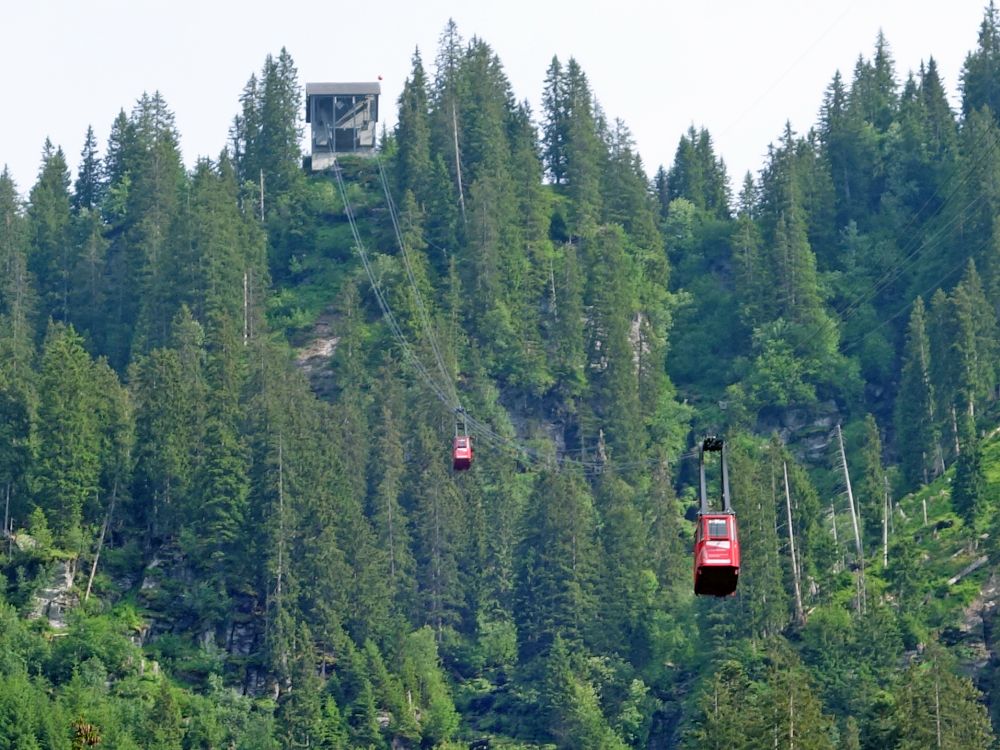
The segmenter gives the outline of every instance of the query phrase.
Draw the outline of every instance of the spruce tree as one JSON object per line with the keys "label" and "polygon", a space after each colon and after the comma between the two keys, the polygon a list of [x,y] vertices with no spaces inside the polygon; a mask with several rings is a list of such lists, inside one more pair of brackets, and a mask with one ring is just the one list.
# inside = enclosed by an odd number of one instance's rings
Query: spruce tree
{"label": "spruce tree", "polygon": [[895,419],[897,442],[900,447],[900,461],[904,479],[911,487],[921,482],[926,483],[943,470],[938,423],[935,413],[936,403],[933,385],[931,381],[930,346],[926,329],[924,305],[922,298],[918,297],[913,306],[907,328],[899,390],[896,398]]}
{"label": "spruce tree", "polygon": [[994,737],[985,708],[981,703],[979,692],[967,678],[958,676],[949,669],[948,655],[939,647],[932,647],[929,654],[919,661],[915,661],[902,675],[896,691],[896,707],[893,713],[898,739],[897,747],[904,750],[939,746],[943,750],[984,750],[992,746]]}
{"label": "spruce tree", "polygon": [[37,444],[37,458],[33,466],[35,495],[38,505],[48,516],[58,543],[77,553],[81,551],[84,540],[82,536],[85,506],[94,499],[100,480],[100,445],[93,363],[84,349],[82,340],[72,328],[52,322],[48,329],[42,350],[39,389]]}
{"label": "spruce tree", "polygon": [[519,654],[523,663],[548,650],[557,636],[571,644],[579,645],[591,624],[596,604],[594,587],[597,561],[594,540],[596,520],[590,495],[580,481],[567,474],[548,471],[541,476],[525,518],[524,534],[517,554],[518,566],[514,613],[518,627]]}
{"label": "spruce tree", "polygon": [[31,248],[29,267],[38,281],[44,313],[64,322],[69,319],[70,282],[75,261],[70,233],[70,176],[62,149],[56,148],[46,139],[39,176],[29,195],[28,213]]}
{"label": "spruce tree", "polygon": [[[275,197],[290,189],[300,177],[301,171],[299,141],[302,133],[301,120],[301,91],[299,86],[297,69],[288,51],[283,46],[276,60],[268,54],[262,71],[259,109],[260,131],[256,141],[257,153],[264,176],[265,189]],[[258,175],[252,174],[247,177],[252,180]]]}
{"label": "spruce tree", "polygon": [[955,464],[955,474],[951,489],[952,505],[970,524],[986,499],[986,480],[984,472],[982,447],[976,434],[974,421],[970,415],[963,415],[960,419],[960,431],[959,435],[961,450]]}
{"label": "spruce tree", "polygon": [[83,210],[93,211],[101,206],[104,198],[104,186],[101,161],[98,155],[96,138],[92,126],[88,126],[78,168],[77,178],[74,184],[72,202],[72,206],[75,213],[79,213]]}
{"label": "spruce tree", "polygon": [[398,101],[398,117],[395,133],[398,149],[395,160],[397,193],[401,195],[410,189],[417,198],[418,203],[426,207],[430,197],[432,163],[430,147],[429,99],[427,78],[419,51],[413,53],[411,74],[405,82]]}
{"label": "spruce tree", "polygon": [[993,0],[986,6],[980,27],[976,49],[967,55],[960,75],[962,94],[962,111],[966,116],[984,106],[988,107],[995,118],[1000,110],[1000,17]]}
{"label": "spruce tree", "polygon": [[860,514],[864,524],[864,531],[869,549],[876,543],[881,543],[882,529],[884,518],[884,501],[887,490],[885,473],[882,463],[882,443],[878,425],[873,415],[869,414],[865,416],[864,429],[864,446],[862,450],[862,475],[858,490],[858,498]]}

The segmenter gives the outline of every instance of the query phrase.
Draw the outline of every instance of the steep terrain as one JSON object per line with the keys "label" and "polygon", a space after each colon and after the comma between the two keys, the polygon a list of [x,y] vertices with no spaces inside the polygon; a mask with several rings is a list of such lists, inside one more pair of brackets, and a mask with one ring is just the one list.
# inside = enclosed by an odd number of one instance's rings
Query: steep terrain
{"label": "steep terrain", "polygon": [[[7,174],[0,175],[0,489],[5,515],[0,572],[0,746],[23,748],[626,748],[987,748],[995,745],[1000,461],[998,418],[1000,274],[1000,101],[989,82],[1000,73],[1000,19],[991,3],[961,76],[962,113],[952,113],[933,59],[900,83],[887,40],[829,85],[817,127],[803,136],[786,127],[734,200],[725,166],[705,129],[682,134],[673,164],[649,178],[624,123],[608,120],[577,61],[552,59],[537,114],[518,102],[496,55],[483,39],[464,40],[449,22],[429,75],[419,54],[399,98],[399,123],[370,157],[338,158],[339,172],[306,172],[300,149],[301,84],[285,49],[247,82],[226,150],[186,171],[171,110],[157,92],[115,118],[103,156],[89,131],[74,180],[61,149],[46,141],[38,179],[23,198]],[[694,598],[690,553],[700,437],[724,435],[744,557],[736,597]],[[451,440],[468,427],[476,453],[470,471],[451,471]]]}

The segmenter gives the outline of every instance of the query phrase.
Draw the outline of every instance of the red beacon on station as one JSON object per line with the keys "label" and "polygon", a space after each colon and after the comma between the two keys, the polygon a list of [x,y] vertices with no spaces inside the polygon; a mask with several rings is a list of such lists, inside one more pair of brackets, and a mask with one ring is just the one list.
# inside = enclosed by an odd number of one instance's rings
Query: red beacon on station
{"label": "red beacon on station", "polygon": [[[734,594],[737,586],[740,569],[740,550],[736,515],[731,506],[725,445],[722,439],[715,437],[706,437],[702,442],[699,458],[700,484],[700,509],[697,516],[694,544],[694,586],[696,595],[706,595],[722,597]],[[705,452],[717,452],[721,453],[722,512],[713,512],[709,506],[706,483]]]}
{"label": "red beacon on station", "polygon": [[[453,465],[453,471],[458,472],[470,469],[473,459],[472,438],[468,433],[464,410],[460,408],[456,410],[456,417],[455,436],[453,442],[453,449],[452,453]],[[461,416],[461,422],[458,421]]]}

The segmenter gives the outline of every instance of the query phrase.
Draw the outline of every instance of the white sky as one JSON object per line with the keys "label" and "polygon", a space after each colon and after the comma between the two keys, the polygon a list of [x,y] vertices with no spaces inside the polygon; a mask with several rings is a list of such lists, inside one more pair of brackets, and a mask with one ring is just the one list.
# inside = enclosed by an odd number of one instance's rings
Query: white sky
{"label": "white sky", "polygon": [[708,127],[736,185],[747,170],[758,171],[769,144],[777,139],[787,118],[798,133],[814,125],[823,94],[837,68],[849,79],[859,53],[870,58],[879,28],[886,33],[900,81],[933,54],[954,107],[958,104],[958,77],[966,54],[974,48],[986,0],[844,0],[835,3],[812,0],[616,0],[508,0],[499,2],[427,0],[281,3],[250,0],[0,0],[0,164],[7,164],[23,195],[36,179],[44,137],[63,147],[74,175],[87,124],[93,124],[103,154],[111,122],[121,107],[128,111],[143,91],[160,90],[176,116],[185,161],[190,167],[198,155],[216,156],[222,150],[244,84],[262,65],[265,55],[287,47],[298,67],[301,82],[383,80],[381,116],[391,129],[395,121],[395,102],[409,71],[412,52],[418,46],[430,74],[439,36],[450,16],[464,38],[481,37],[499,54],[517,99],[529,99],[537,116],[544,76],[552,56],[578,59],[609,119],[622,118],[634,135],[648,173],[671,163],[679,137],[691,125]]}

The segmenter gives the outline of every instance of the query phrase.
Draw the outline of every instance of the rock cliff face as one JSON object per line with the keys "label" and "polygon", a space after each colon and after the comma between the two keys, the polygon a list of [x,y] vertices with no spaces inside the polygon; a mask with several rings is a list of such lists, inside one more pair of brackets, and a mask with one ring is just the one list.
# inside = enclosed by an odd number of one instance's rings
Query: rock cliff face
{"label": "rock cliff face", "polygon": [[1000,717],[1000,695],[997,689],[1000,685],[1000,632],[996,629],[1000,622],[1000,575],[995,569],[983,585],[979,595],[965,610],[963,619],[958,627],[942,636],[955,645],[960,645],[963,656],[962,665],[968,675],[987,698],[987,705],[995,727]]}
{"label": "rock cliff face", "polygon": [[79,603],[79,596],[74,590],[74,567],[69,561],[60,561],[54,567],[48,583],[35,594],[33,608],[28,618],[33,619],[47,618],[51,627],[61,629],[66,627],[65,617],[67,612]]}
{"label": "rock cliff face", "polygon": [[191,597],[197,581],[184,556],[175,550],[165,550],[148,562],[142,572],[137,598],[143,606],[146,624],[141,633],[141,642],[147,646],[168,635],[178,635],[195,640],[203,653],[225,654],[229,664],[242,670],[241,689],[243,693],[257,697],[273,693],[274,683],[264,668],[256,664],[252,656],[260,651],[264,638],[264,619],[260,603],[250,596],[234,595],[229,601],[224,614],[218,621],[207,622],[192,609]]}
{"label": "rock cliff face", "polygon": [[799,459],[811,464],[821,463],[828,460],[830,443],[835,439],[835,428],[842,418],[838,405],[833,401],[824,401],[816,404],[810,408],[799,408],[764,410],[758,419],[755,430],[758,434],[767,435],[777,433],[782,442],[788,446]]}
{"label": "rock cliff face", "polygon": [[319,317],[314,326],[307,343],[296,351],[295,361],[300,370],[308,377],[314,392],[321,396],[329,396],[333,387],[333,374],[328,366],[335,353],[340,338],[333,333],[335,318],[333,313],[328,311]]}

